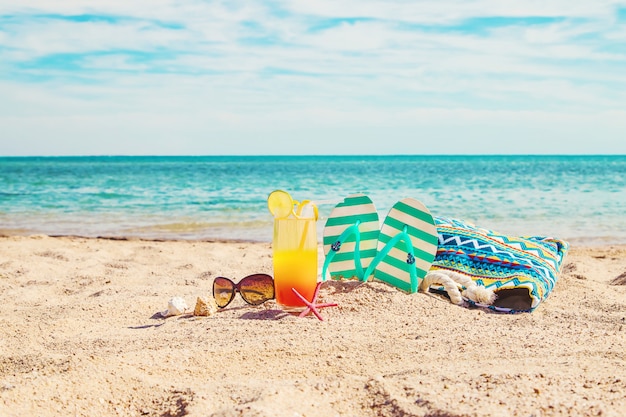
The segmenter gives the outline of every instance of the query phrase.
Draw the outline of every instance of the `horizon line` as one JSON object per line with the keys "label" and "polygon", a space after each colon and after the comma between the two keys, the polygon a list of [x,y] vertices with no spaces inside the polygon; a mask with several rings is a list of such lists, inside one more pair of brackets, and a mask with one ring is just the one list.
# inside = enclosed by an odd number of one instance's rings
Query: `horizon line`
{"label": "horizon line", "polygon": [[56,155],[0,155],[0,158],[130,158],[134,157],[141,158],[161,158],[176,157],[181,158],[228,157],[332,157],[483,157],[487,156],[492,157],[514,157],[527,156],[540,157],[603,156],[626,156],[626,154],[620,153],[611,154],[607,153],[498,153],[480,153],[472,154],[450,153],[414,154],[385,154],[381,153],[379,154],[78,154]]}

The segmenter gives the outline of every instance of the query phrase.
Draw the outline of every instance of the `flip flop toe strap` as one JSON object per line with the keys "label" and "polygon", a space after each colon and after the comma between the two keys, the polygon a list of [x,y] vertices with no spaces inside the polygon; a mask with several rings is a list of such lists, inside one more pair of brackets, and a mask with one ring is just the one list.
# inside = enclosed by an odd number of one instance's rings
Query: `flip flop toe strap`
{"label": "flip flop toe strap", "polygon": [[409,265],[408,270],[410,278],[410,292],[413,293],[417,291],[418,287],[418,281],[415,264],[414,250],[411,238],[408,234],[408,226],[405,225],[402,231],[397,234],[387,242],[383,248],[378,253],[367,269],[364,274],[363,281],[367,280],[368,277],[373,274],[375,270],[382,261],[389,253],[394,246],[400,241],[403,240],[407,248],[407,256],[406,263]]}
{"label": "flip flop toe strap", "polygon": [[358,227],[361,222],[357,219],[356,223],[345,229],[331,246],[331,249],[326,256],[322,271],[322,281],[326,281],[328,268],[333,259],[340,249],[343,244],[351,235],[355,236],[354,262],[358,279],[363,281],[363,270],[360,255],[360,232]]}

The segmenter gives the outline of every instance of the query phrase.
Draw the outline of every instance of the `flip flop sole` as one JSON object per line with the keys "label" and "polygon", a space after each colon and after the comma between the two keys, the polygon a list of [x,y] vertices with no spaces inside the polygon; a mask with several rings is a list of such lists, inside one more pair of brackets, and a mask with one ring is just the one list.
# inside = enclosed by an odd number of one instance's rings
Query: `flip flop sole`
{"label": "flip flop sole", "polygon": [[[381,228],[377,248],[379,252],[383,251],[388,244],[393,245],[386,254],[375,267],[374,278],[385,282],[409,293],[417,291],[419,282],[428,272],[437,252],[438,242],[438,235],[434,220],[426,206],[417,200],[410,198],[406,198],[396,203],[390,210]],[[416,279],[412,279],[411,274],[414,267]],[[405,239],[409,239],[411,246],[407,245]],[[397,235],[406,233],[398,238]]]}
{"label": "flip flop sole", "polygon": [[[332,256],[328,265],[328,270],[332,279],[349,279],[354,278],[363,279],[363,272],[369,265],[376,254],[379,234],[379,216],[371,199],[363,194],[354,194],[347,197],[335,207],[329,216],[324,228],[323,237],[324,252],[327,258]],[[358,231],[359,248],[357,257],[356,249],[357,239],[356,233],[346,232],[351,226],[353,231]]]}

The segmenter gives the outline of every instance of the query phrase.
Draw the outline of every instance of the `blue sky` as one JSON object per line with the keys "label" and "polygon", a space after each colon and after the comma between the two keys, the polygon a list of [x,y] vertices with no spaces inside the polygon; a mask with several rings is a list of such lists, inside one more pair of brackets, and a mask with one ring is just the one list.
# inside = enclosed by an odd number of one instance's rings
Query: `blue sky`
{"label": "blue sky", "polygon": [[392,1],[388,0],[190,1],[149,0],[129,1],[0,1],[0,155],[104,155],[343,154],[626,154],[626,0],[570,0],[516,1],[488,0]]}

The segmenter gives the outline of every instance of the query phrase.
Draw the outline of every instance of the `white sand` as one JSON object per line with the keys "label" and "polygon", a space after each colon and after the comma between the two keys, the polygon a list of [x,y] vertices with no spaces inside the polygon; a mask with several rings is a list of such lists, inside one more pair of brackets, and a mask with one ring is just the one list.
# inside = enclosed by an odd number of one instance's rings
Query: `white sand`
{"label": "white sand", "polygon": [[222,275],[238,279],[253,272],[272,273],[270,245],[257,243],[124,241],[37,236],[0,238],[0,416],[486,416],[626,416],[626,247],[572,248],[554,292],[535,312],[508,316],[458,307],[431,294],[405,294],[383,283],[328,282],[321,292],[321,300],[337,302],[340,307],[323,309],[324,323],[311,316],[300,318],[280,312],[273,300],[259,307],[249,307],[238,297],[227,309],[209,317],[178,316],[165,319],[155,317],[173,296],[182,296],[192,308],[198,296],[209,297],[214,276]]}

